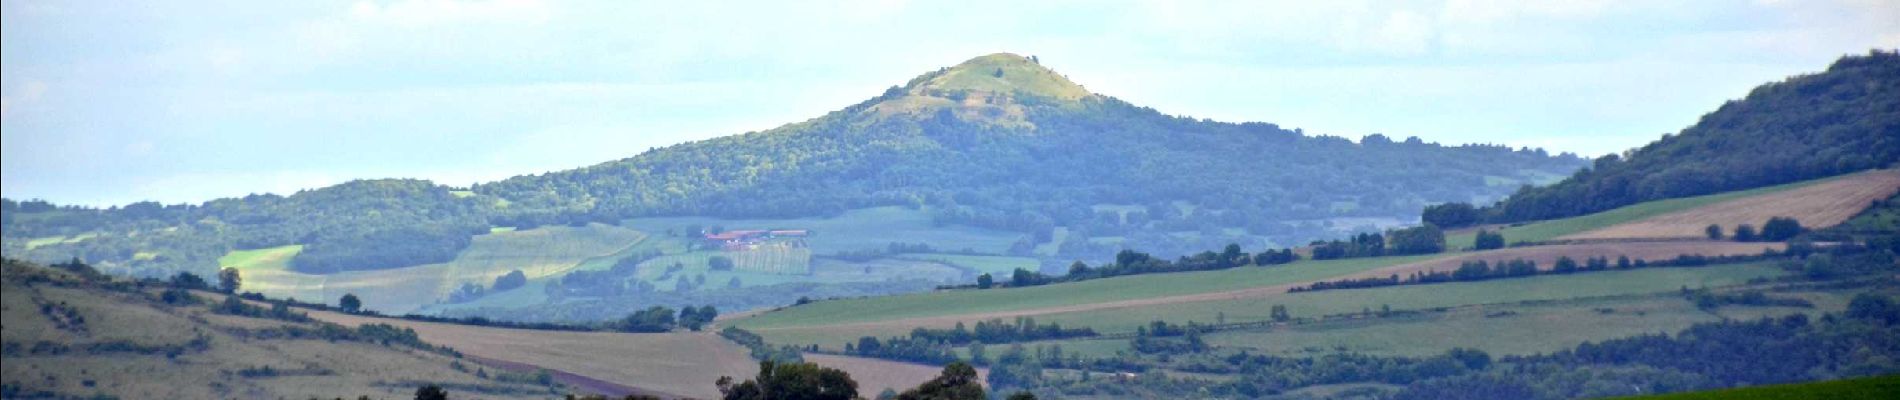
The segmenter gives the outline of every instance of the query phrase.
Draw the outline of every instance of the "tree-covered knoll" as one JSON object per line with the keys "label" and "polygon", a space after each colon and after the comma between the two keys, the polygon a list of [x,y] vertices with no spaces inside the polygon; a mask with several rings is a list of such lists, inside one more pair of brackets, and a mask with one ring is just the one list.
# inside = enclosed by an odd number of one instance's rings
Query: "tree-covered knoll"
{"label": "tree-covered knoll", "polygon": [[[1867,54],[1842,57],[1822,73],[1798,76],[1754,88],[1744,99],[1728,102],[1686,129],[1624,154],[1605,156],[1561,182],[1543,187],[1525,187],[1498,204],[1482,209],[1484,221],[1513,222],[1577,216],[1651,200],[1684,197],[1773,185],[1890,166],[1900,160],[1900,52],[1876,50]],[[1462,214],[1441,208],[1427,213],[1452,221],[1467,221]]]}
{"label": "tree-covered knoll", "polygon": [[[1126,245],[1154,249],[1201,249],[1233,241],[1232,227],[1288,245],[1325,234],[1324,219],[1367,216],[1403,221],[1425,204],[1498,198],[1510,189],[1496,180],[1526,181],[1579,168],[1582,159],[1491,145],[1449,146],[1371,135],[1358,142],[1260,123],[1228,123],[1169,115],[1081,89],[1031,58],[999,53],[926,74],[864,102],[809,120],[773,129],[653,149],[625,159],[572,170],[524,176],[473,186],[468,193],[418,180],[358,181],[286,196],[260,195],[215,200],[199,205],[163,205],[147,202],[103,209],[61,207],[39,201],[5,201],[0,213],[7,253],[48,262],[77,256],[112,269],[132,272],[190,270],[210,274],[218,256],[232,250],[303,244],[290,265],[306,273],[385,268],[445,261],[491,226],[521,227],[615,221],[640,216],[803,217],[833,215],[848,209],[886,205],[930,207],[938,222],[1002,229],[1026,234],[1016,253],[1053,241],[1055,226],[1070,228],[1056,258],[1103,258],[1120,249],[1088,238],[1122,235]],[[1141,208],[1132,212],[1100,212],[1103,204]],[[98,235],[85,240],[54,240],[83,234]]]}

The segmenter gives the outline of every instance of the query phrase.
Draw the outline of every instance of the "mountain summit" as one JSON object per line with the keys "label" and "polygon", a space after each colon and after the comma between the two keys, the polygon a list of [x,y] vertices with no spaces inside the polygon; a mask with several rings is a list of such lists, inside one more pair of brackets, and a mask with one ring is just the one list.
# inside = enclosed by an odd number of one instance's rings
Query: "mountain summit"
{"label": "mountain summit", "polygon": [[1038,59],[1007,53],[997,53],[971,59],[960,64],[921,75],[901,87],[894,88],[865,112],[882,117],[905,115],[916,117],[930,117],[945,111],[961,120],[991,126],[1019,128],[1033,128],[1034,124],[1028,120],[1023,102],[1028,99],[1062,102],[1072,102],[1096,96],[1084,88],[1040,64]]}
{"label": "mountain summit", "polygon": [[[833,216],[855,209],[896,205],[925,213],[943,230],[986,228],[1022,234],[1008,254],[1065,261],[1105,259],[1121,248],[1137,248],[1167,257],[1237,243],[1249,248],[1302,243],[1356,227],[1389,226],[1414,219],[1427,203],[1496,200],[1520,185],[1570,173],[1585,164],[1576,157],[1487,145],[1451,146],[1373,135],[1357,142],[1259,122],[1232,123],[1173,116],[1084,89],[1033,58],[999,52],[929,72],[868,99],[815,118],[767,130],[674,145],[578,169],[520,176],[456,191],[424,181],[376,181],[305,191],[288,197],[262,196],[212,201],[203,207],[151,210],[156,204],[105,212],[140,222],[94,227],[91,214],[71,213],[74,222],[37,217],[8,219],[5,244],[35,260],[61,261],[78,254],[112,268],[147,271],[184,270],[213,273],[224,250],[303,245],[289,265],[303,272],[390,268],[449,261],[492,226],[529,230],[537,226],[619,222],[634,217],[799,218]],[[28,247],[29,238],[66,237],[86,233],[117,239]],[[148,229],[206,220],[230,224],[173,230]],[[155,256],[139,243],[174,243]]]}
{"label": "mountain summit", "polygon": [[942,95],[955,92],[978,92],[991,94],[1024,95],[1066,100],[1074,100],[1093,95],[1084,88],[1040,64],[1038,59],[1009,53],[997,53],[971,59],[958,65],[927,74],[913,80],[906,88],[907,92],[914,95]]}

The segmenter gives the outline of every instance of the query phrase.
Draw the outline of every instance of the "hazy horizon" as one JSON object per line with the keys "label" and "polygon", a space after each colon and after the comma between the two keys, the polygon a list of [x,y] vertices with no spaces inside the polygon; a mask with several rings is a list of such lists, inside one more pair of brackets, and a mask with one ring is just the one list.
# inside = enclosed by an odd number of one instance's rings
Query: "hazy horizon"
{"label": "hazy horizon", "polygon": [[908,4],[904,2],[838,2],[810,5],[399,1],[286,4],[202,2],[193,7],[76,4],[5,0],[0,85],[5,197],[104,206],[143,200],[192,203],[250,193],[289,193],[360,178],[419,178],[456,185],[583,166],[636,155],[645,149],[796,123],[871,97],[922,73],[995,51],[1031,55],[1090,90],[1169,113],[1233,122],[1268,122],[1314,134],[1356,138],[1375,133],[1449,144],[1494,143],[1595,156],[1638,146],[1682,127],[1760,84],[1821,70],[1840,55],[1900,46],[1900,6],[1890,2],[1731,2],[1522,4],[1461,1],[1398,4],[1058,3]]}

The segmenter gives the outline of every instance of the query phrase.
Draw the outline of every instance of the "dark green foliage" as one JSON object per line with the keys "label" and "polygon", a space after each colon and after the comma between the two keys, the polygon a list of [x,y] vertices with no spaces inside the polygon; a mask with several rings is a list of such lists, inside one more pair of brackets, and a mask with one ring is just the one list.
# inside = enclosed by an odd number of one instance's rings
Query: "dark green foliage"
{"label": "dark green foliage", "polygon": [[1442,252],[1445,247],[1445,237],[1442,230],[1435,225],[1427,224],[1425,225],[1391,231],[1388,235],[1392,247],[1389,254],[1398,255],[1432,254]]}
{"label": "dark green foliage", "polygon": [[788,345],[774,348],[767,344],[761,336],[737,327],[728,326],[719,331],[722,337],[748,348],[752,358],[763,361],[770,361],[782,363],[794,363],[803,362],[802,355],[799,349]]}
{"label": "dark green foliage", "polygon": [[1073,328],[1064,328],[1060,323],[1038,324],[1034,318],[1020,317],[1013,324],[1000,319],[976,322],[974,330],[967,329],[960,321],[953,329],[914,328],[909,339],[930,342],[963,345],[975,343],[997,344],[1045,340],[1097,336],[1096,332],[1089,327]]}
{"label": "dark green foliage", "polygon": [[433,384],[429,384],[419,387],[416,391],[414,396],[415,400],[447,400],[449,397],[446,391],[441,386]]}
{"label": "dark green foliage", "polygon": [[1578,263],[1573,259],[1567,256],[1561,256],[1555,260],[1553,267],[1552,272],[1558,274],[1565,274],[1577,272],[1580,269]]}
{"label": "dark green foliage", "polygon": [[1758,240],[1758,236],[1754,227],[1749,224],[1741,224],[1736,226],[1735,231],[1732,237],[1734,241],[1743,242],[1750,242]]}
{"label": "dark green foliage", "polygon": [[1033,393],[1025,391],[1019,391],[1008,396],[1005,400],[1037,400],[1037,397]]}
{"label": "dark green foliage", "polygon": [[675,310],[662,306],[654,306],[631,314],[622,320],[617,327],[618,330],[629,332],[641,332],[652,333],[672,331],[676,323]]}
{"label": "dark green foliage", "polygon": [[1386,238],[1380,233],[1362,233],[1353,236],[1350,240],[1336,240],[1313,243],[1312,252],[1314,260],[1324,260],[1348,258],[1377,257],[1386,255]]}
{"label": "dark green foliage", "polygon": [[698,331],[706,324],[714,320],[718,316],[718,312],[711,304],[699,307],[682,307],[678,314],[679,325],[694,331]]}
{"label": "dark green foliage", "polygon": [[362,311],[362,303],[360,299],[352,293],[347,293],[340,298],[338,305],[341,310],[347,313],[357,313]]}
{"label": "dark green foliage", "polygon": [[895,397],[901,400],[980,400],[987,399],[987,395],[974,367],[964,362],[952,362],[944,367],[939,376],[923,383],[917,387],[906,391]]}
{"label": "dark green foliage", "polygon": [[991,274],[985,273],[978,276],[977,281],[977,285],[979,289],[988,289],[992,288],[994,284],[994,280]]}
{"label": "dark green foliage", "polygon": [[219,286],[219,290],[228,294],[236,294],[241,284],[241,277],[240,273],[236,268],[223,268],[218,271]]}
{"label": "dark green foliage", "polygon": [[208,283],[201,277],[195,274],[188,272],[180,272],[172,277],[170,282],[172,287],[191,290],[209,290]]}
{"label": "dark green foliage", "polygon": [[1508,199],[1485,210],[1487,221],[1508,222],[1550,219],[1594,213],[1645,201],[1684,197],[1781,184],[1888,166],[1900,159],[1900,53],[1877,50],[1865,55],[1843,57],[1823,72],[1758,86],[1744,100],[1727,102],[1692,126],[1622,156],[1610,155],[1597,160],[1594,165],[1555,185],[1522,188]]}
{"label": "dark green foliage", "polygon": [[1864,293],[1857,296],[1851,300],[1845,313],[1846,317],[1870,321],[1890,326],[1900,324],[1900,306],[1896,306],[1895,301],[1890,297],[1874,294]]}
{"label": "dark green foliage", "polygon": [[720,377],[716,383],[725,400],[850,400],[857,397],[857,384],[846,372],[809,363],[777,363],[770,361],[761,361],[760,371],[754,378],[735,384],[731,377]]}
{"label": "dark green foliage", "polygon": [[492,291],[504,291],[522,287],[526,285],[527,279],[523,271],[517,269],[496,278],[492,286]]}
{"label": "dark green foliage", "polygon": [[708,259],[708,265],[711,270],[718,271],[731,271],[734,267],[734,263],[730,258],[723,256],[713,256]]}
{"label": "dark green foliage", "polygon": [[1793,238],[1803,232],[1804,230],[1798,221],[1791,217],[1771,217],[1763,226],[1761,232],[1761,240],[1772,242],[1777,242],[1786,241]]}
{"label": "dark green foliage", "polygon": [[1474,242],[1474,250],[1490,250],[1503,248],[1506,244],[1506,240],[1502,233],[1498,231],[1490,231],[1482,229],[1477,231]]}
{"label": "dark green foliage", "polygon": [[1443,228],[1450,229],[1474,225],[1480,221],[1481,216],[1476,207],[1468,203],[1462,202],[1453,202],[1427,206],[1421,214],[1423,222]]}
{"label": "dark green foliage", "polygon": [[1705,235],[1712,240],[1722,240],[1724,237],[1724,233],[1721,226],[1718,224],[1711,224],[1705,228]]}

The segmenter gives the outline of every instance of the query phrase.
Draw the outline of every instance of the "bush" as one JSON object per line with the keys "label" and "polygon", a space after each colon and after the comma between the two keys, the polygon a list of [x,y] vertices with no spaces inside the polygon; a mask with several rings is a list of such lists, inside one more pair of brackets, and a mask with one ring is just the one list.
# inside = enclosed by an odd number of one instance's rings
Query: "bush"
{"label": "bush", "polygon": [[1423,222],[1445,228],[1458,228],[1472,225],[1477,223],[1480,217],[1478,210],[1470,203],[1456,202],[1427,206],[1423,211],[1421,215]]}
{"label": "bush", "polygon": [[513,289],[525,286],[527,279],[523,271],[516,269],[507,274],[497,277],[492,287],[494,291],[501,291]]}
{"label": "bush", "polygon": [[1771,241],[1776,242],[1785,241],[1803,232],[1803,229],[1798,221],[1791,217],[1773,217],[1764,225],[1761,231],[1761,239],[1765,241]]}
{"label": "bush", "polygon": [[1740,242],[1747,242],[1754,241],[1758,238],[1756,232],[1753,226],[1748,224],[1741,224],[1736,227],[1733,237],[1734,240]]}
{"label": "bush", "polygon": [[1722,240],[1724,237],[1724,232],[1719,224],[1710,224],[1705,229],[1705,233],[1708,238],[1712,240]]}
{"label": "bush", "polygon": [[1474,245],[1475,250],[1485,250],[1500,249],[1504,247],[1506,242],[1504,237],[1501,232],[1494,232],[1481,229],[1476,234]]}

